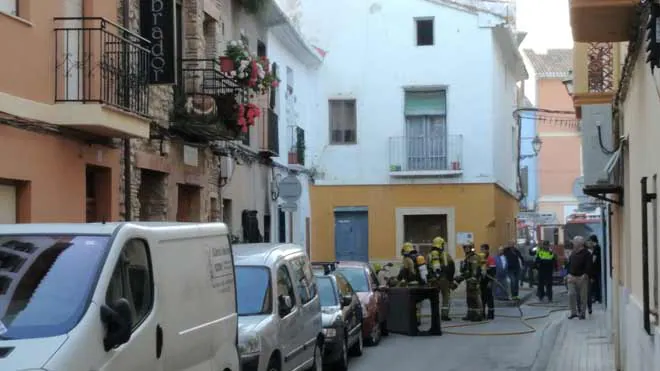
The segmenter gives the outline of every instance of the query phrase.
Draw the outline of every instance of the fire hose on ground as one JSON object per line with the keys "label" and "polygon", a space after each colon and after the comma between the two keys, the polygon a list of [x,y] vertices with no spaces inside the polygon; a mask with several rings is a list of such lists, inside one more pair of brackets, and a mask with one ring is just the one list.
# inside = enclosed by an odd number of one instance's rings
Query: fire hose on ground
{"label": "fire hose on ground", "polygon": [[[547,312],[541,315],[531,316],[526,317],[523,311],[521,300],[515,300],[519,315],[497,315],[498,318],[510,318],[519,319],[522,324],[526,329],[517,331],[487,332],[463,332],[451,330],[452,329],[472,327],[483,325],[493,322],[493,320],[486,320],[475,322],[463,323],[452,325],[443,325],[443,333],[447,334],[467,336],[505,336],[524,335],[534,333],[539,330],[528,322],[535,320],[547,318],[556,312],[563,311],[568,309],[567,305],[548,303],[531,303],[526,305],[534,307],[548,308]],[[487,275],[488,278],[507,292],[510,290],[494,277]],[[510,294],[508,299],[514,301]],[[429,315],[423,315],[420,317],[426,317]]]}

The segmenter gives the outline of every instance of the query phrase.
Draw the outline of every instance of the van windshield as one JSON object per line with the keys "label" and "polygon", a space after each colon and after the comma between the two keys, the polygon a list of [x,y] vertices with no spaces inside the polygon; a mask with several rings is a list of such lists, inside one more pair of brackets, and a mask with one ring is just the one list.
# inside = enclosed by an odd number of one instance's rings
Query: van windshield
{"label": "van windshield", "polygon": [[70,331],[78,322],[86,311],[101,268],[107,254],[109,236],[41,235],[30,236],[24,235],[0,235],[0,340],[36,338],[61,335]]}
{"label": "van windshield", "polygon": [[241,266],[236,266],[237,301],[238,303],[238,315],[243,316],[270,314],[272,311],[271,286],[270,271],[265,267]]}

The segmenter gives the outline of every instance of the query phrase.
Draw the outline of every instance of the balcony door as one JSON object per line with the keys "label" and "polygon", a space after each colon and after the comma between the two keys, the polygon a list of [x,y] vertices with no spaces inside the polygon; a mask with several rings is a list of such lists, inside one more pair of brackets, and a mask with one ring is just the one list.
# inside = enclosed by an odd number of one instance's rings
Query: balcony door
{"label": "balcony door", "polygon": [[445,91],[426,91],[406,92],[405,112],[406,116],[405,143],[407,158],[407,169],[411,171],[444,170],[448,169],[447,148],[447,133],[445,109]]}

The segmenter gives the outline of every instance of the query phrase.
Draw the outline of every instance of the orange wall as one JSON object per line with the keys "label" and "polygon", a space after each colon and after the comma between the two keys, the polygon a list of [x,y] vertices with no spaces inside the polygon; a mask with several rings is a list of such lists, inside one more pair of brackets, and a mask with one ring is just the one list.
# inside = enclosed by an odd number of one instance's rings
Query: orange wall
{"label": "orange wall", "polygon": [[111,220],[119,220],[120,151],[100,146],[88,145],[54,136],[40,134],[0,124],[0,137],[2,141],[0,148],[0,178],[7,180],[29,181],[29,202],[22,205],[28,205],[28,210],[22,210],[28,217],[30,222],[84,222],[86,217],[85,169],[87,164],[110,168],[112,183],[110,200],[111,210]]}
{"label": "orange wall", "polygon": [[491,230],[491,236],[489,240],[491,243],[491,247],[501,245],[516,238],[516,226],[515,219],[519,211],[519,202],[511,195],[498,186],[495,186],[494,195],[494,210],[495,226]]}
{"label": "orange wall", "polygon": [[[550,195],[571,195],[574,181],[581,173],[581,166],[580,161],[581,141],[578,130],[575,125],[576,119],[574,115],[554,115],[544,114],[543,117],[552,117],[552,120],[540,120],[537,124],[537,130],[543,141],[542,148],[538,158],[539,196]],[[560,79],[543,79],[538,81],[538,106],[544,109],[567,111],[574,111],[573,102]],[[562,122],[562,118],[567,121]]]}
{"label": "orange wall", "polygon": [[[393,259],[396,255],[396,224],[395,209],[412,207],[437,208],[455,207],[455,232],[474,232],[476,245],[487,242],[494,246],[506,242],[502,228],[506,229],[506,221],[496,220],[496,216],[507,215],[512,224],[518,205],[513,198],[497,195],[496,186],[491,184],[447,185],[391,185],[357,186],[311,186],[310,193],[312,216],[312,253],[314,260],[331,260],[335,258],[334,239],[334,208],[345,206],[367,206],[369,211],[369,257],[373,260],[382,260]],[[462,254],[461,248],[449,251],[458,251]]]}
{"label": "orange wall", "polygon": [[[2,68],[0,68],[0,91],[13,95],[41,102],[50,103],[54,102],[55,66],[55,24],[53,18],[65,16],[63,0],[20,0],[19,15],[21,19],[0,13],[0,35],[3,35],[0,44],[2,51]],[[105,17],[115,23],[117,19],[117,0],[83,0],[85,16]]]}

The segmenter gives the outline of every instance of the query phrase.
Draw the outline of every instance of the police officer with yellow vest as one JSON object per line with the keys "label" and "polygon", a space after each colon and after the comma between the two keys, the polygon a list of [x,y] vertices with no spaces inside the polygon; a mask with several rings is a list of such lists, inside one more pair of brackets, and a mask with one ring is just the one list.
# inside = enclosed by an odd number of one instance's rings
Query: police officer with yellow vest
{"label": "police officer with yellow vest", "polygon": [[536,255],[535,264],[538,271],[538,283],[537,296],[540,302],[547,296],[549,302],[552,302],[553,292],[553,272],[555,271],[557,259],[555,254],[549,249],[549,242],[545,240],[541,247],[537,250]]}

